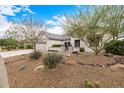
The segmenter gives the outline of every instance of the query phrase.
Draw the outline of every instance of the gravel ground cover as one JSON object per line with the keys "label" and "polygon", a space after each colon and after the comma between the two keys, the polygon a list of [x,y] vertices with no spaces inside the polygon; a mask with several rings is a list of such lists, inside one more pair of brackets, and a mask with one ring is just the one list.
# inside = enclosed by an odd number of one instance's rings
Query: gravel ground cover
{"label": "gravel ground cover", "polygon": [[[24,56],[19,56],[7,58],[5,60],[9,79],[10,87],[27,88],[53,88],[51,87],[58,88],[81,88],[85,87],[84,84],[85,80],[92,81],[97,81],[100,83],[100,87],[106,87],[104,88],[115,87],[124,87],[124,71],[123,66],[117,67],[119,66],[103,67],[97,67],[87,66],[83,66],[77,63],[77,61],[85,62],[89,64],[101,64],[110,63],[114,61],[114,59],[100,55],[96,56],[94,54],[88,53],[84,53],[80,55],[73,55],[70,57],[66,57],[66,63],[64,64],[58,64],[56,68],[54,69],[45,69],[45,68],[34,71],[35,68],[40,65],[43,65],[41,57],[39,60],[32,60],[27,57],[29,56],[22,55]],[[20,67],[22,67],[24,68],[20,70]],[[116,67],[117,69],[114,68]]]}

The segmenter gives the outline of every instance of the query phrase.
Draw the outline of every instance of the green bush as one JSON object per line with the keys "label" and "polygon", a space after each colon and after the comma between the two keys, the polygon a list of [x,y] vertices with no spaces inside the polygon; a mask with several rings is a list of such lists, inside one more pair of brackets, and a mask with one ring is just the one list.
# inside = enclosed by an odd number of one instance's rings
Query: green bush
{"label": "green bush", "polygon": [[85,52],[84,48],[82,48],[84,47],[80,48],[80,52]]}
{"label": "green bush", "polygon": [[64,45],[60,44],[56,44],[52,45],[52,47],[62,47]]}
{"label": "green bush", "polygon": [[33,49],[33,45],[28,45],[27,44],[26,49]]}
{"label": "green bush", "polygon": [[47,50],[50,52],[58,52],[58,50]]}
{"label": "green bush", "polygon": [[42,55],[43,54],[39,51],[35,51],[31,53],[30,56],[31,59],[39,59]]}
{"label": "green bush", "polygon": [[108,43],[105,44],[110,44],[109,46],[105,48],[105,52],[107,53],[111,53],[117,55],[124,55],[124,40],[120,41],[121,40],[116,41],[111,44],[109,43],[113,42],[111,41]]}
{"label": "green bush", "polygon": [[20,49],[24,49],[24,45],[23,44],[19,44],[21,45],[18,45],[19,50]]}
{"label": "green bush", "polygon": [[63,58],[63,56],[59,54],[53,53],[49,53],[44,57],[43,61],[45,66],[49,68],[50,69],[55,68],[58,62],[60,62]]}

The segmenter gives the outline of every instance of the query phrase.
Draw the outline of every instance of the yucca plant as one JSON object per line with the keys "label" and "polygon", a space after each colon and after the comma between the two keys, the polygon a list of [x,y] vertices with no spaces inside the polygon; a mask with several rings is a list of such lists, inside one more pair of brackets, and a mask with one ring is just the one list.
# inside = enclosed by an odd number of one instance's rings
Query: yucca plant
{"label": "yucca plant", "polygon": [[58,62],[60,62],[62,60],[63,56],[55,53],[49,53],[44,57],[43,62],[44,60],[44,65],[50,69],[55,68]]}

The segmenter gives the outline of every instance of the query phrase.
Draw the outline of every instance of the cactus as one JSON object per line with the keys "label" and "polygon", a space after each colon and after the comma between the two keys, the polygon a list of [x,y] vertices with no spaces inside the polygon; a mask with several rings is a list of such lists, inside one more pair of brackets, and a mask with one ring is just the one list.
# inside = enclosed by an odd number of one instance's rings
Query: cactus
{"label": "cactus", "polygon": [[97,81],[93,82],[86,80],[85,81],[84,85],[86,89],[87,88],[100,88],[100,83]]}
{"label": "cactus", "polygon": [[93,86],[92,82],[88,81],[85,81],[85,88],[93,88]]}

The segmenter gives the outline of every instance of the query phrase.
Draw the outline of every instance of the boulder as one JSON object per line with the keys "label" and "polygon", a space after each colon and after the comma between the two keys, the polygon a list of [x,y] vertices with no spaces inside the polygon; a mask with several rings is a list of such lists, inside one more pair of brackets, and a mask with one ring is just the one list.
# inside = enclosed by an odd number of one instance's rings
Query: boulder
{"label": "boulder", "polygon": [[67,53],[66,56],[69,57],[72,55],[69,53]]}
{"label": "boulder", "polygon": [[112,71],[123,70],[124,72],[124,65],[118,63],[118,64],[110,66],[109,66]]}
{"label": "boulder", "polygon": [[117,63],[124,64],[124,56],[115,56],[114,59]]}
{"label": "boulder", "polygon": [[20,71],[24,70],[27,66],[28,65],[23,65],[19,67],[19,71]]}
{"label": "boulder", "polygon": [[40,65],[34,68],[34,72],[36,72],[36,71],[44,68],[44,65]]}
{"label": "boulder", "polygon": [[113,57],[113,54],[109,53],[105,53],[104,56],[109,57]]}

